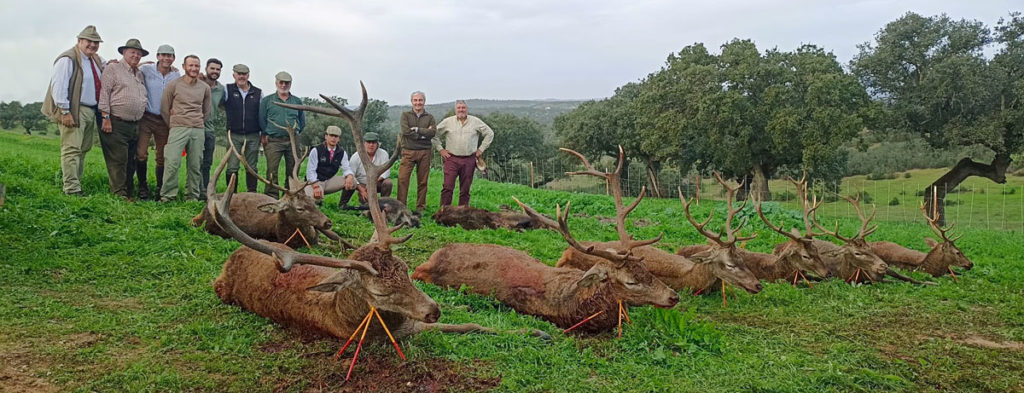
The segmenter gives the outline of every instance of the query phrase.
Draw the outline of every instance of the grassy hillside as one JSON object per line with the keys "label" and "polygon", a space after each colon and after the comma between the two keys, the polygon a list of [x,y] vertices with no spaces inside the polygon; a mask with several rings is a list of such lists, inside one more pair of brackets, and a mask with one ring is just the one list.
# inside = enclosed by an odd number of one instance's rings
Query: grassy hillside
{"label": "grassy hillside", "polygon": [[[833,280],[808,289],[769,283],[759,295],[740,294],[723,309],[720,296],[684,296],[676,310],[635,309],[621,340],[611,335],[569,337],[547,322],[518,314],[490,298],[419,285],[442,306],[441,322],[474,322],[502,329],[541,328],[553,336],[551,343],[515,335],[451,335],[428,333],[400,341],[409,362],[400,362],[387,342],[374,342],[365,347],[350,383],[343,384],[347,363],[331,359],[343,342],[309,336],[218,301],[209,285],[238,243],[210,236],[186,222],[203,207],[198,203],[126,203],[106,194],[106,175],[98,147],[88,155],[83,199],[61,195],[57,140],[0,132],[0,183],[7,184],[7,199],[0,211],[0,337],[0,389],[4,391],[417,391],[471,391],[491,389],[510,392],[787,391],[1024,391],[1020,370],[1024,368],[1024,237],[1021,232],[969,227],[958,244],[977,266],[955,282],[949,277],[935,280],[941,285],[924,288],[898,283],[854,287]],[[557,204],[571,199],[576,213],[571,222],[578,240],[611,240],[615,229],[603,219],[615,211],[608,197],[532,189],[480,180],[474,186],[474,205],[494,210],[517,196],[545,213]],[[497,243],[521,249],[552,264],[566,244],[553,232],[468,231],[437,226],[427,219],[410,242],[396,247],[395,253],[415,267],[442,245],[453,242]],[[685,221],[678,200],[645,200],[633,215],[634,234],[641,238],[666,233],[660,247],[668,249],[703,241]],[[337,211],[333,195],[324,207],[339,234],[365,243],[373,229],[363,217]],[[916,219],[905,223],[886,221],[873,237],[924,248],[921,238],[931,232]],[[765,252],[781,240],[755,221],[749,228],[761,233],[747,248]],[[771,216],[796,224],[797,213],[770,204]],[[430,211],[439,203],[440,173],[431,174]],[[702,203],[695,215],[722,208],[716,203]],[[860,223],[840,217],[840,223],[848,232]]]}

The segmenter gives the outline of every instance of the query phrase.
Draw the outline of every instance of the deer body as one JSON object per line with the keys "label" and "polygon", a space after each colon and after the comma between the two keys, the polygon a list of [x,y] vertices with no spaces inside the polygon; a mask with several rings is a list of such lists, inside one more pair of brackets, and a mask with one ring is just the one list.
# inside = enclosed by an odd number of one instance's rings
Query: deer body
{"label": "deer body", "polygon": [[[752,274],[760,280],[775,281],[782,279],[788,280],[793,278],[797,270],[806,270],[793,262],[790,258],[777,255],[750,251],[743,249],[737,249],[737,253],[744,262]],[[687,257],[710,249],[711,245],[691,245],[679,248],[675,254]],[[780,254],[785,253],[792,253],[797,246],[791,244],[790,247],[779,247]],[[823,264],[820,269],[809,270],[823,277],[829,273]]]}
{"label": "deer body", "polygon": [[889,264],[903,269],[928,273],[937,278],[950,273],[950,266],[961,267],[968,270],[973,267],[973,263],[950,241],[937,242],[927,237],[926,242],[932,249],[927,253],[913,250],[891,242],[882,241],[869,243],[872,251]]}
{"label": "deer body", "polygon": [[[288,195],[279,200],[261,193],[246,193],[234,194],[229,214],[237,226],[252,237],[273,242],[282,243],[291,238],[287,245],[296,248],[305,244],[299,236],[293,236],[297,228],[303,228],[302,233],[313,246],[318,242],[317,229],[329,230],[332,224],[328,217],[318,209],[311,198],[307,201],[292,202]],[[199,226],[206,222],[205,230],[214,235],[226,238],[231,237],[223,228],[210,218],[208,210],[204,210],[192,219],[191,226]]]}
{"label": "deer body", "polygon": [[888,266],[882,259],[870,251],[870,247],[861,239],[856,239],[841,246],[819,239],[814,239],[814,245],[819,251],[822,260],[828,268],[831,275],[844,280],[862,283],[882,281],[887,274]]}
{"label": "deer body", "polygon": [[504,228],[514,230],[536,229],[546,227],[541,223],[525,214],[510,212],[496,212],[465,206],[449,206],[442,209],[433,215],[433,219],[440,225],[453,227],[458,225],[467,230],[492,229]]}
{"label": "deer body", "polygon": [[[567,268],[550,267],[521,251],[497,245],[456,243],[447,245],[434,253],[427,262],[416,268],[412,278],[449,288],[458,288],[466,284],[473,293],[494,296],[520,313],[541,317],[564,329],[600,311],[605,312],[578,328],[590,333],[610,330],[617,325],[618,303],[619,299],[628,304],[651,304],[661,307],[673,307],[678,301],[678,294],[648,275],[645,283],[642,274],[636,274],[637,266],[627,267],[619,271],[601,266],[586,271]],[[624,273],[629,274],[629,278],[622,279]],[[629,286],[639,287],[630,291]]]}

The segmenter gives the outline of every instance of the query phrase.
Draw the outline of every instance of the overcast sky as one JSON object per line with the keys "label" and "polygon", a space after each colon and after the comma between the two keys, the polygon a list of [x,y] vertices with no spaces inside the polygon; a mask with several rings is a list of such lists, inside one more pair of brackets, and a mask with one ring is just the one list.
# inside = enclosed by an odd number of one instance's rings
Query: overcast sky
{"label": "overcast sky", "polygon": [[[251,82],[266,90],[273,90],[273,74],[284,69],[294,76],[293,92],[299,96],[336,95],[350,98],[358,94],[358,81],[365,81],[370,96],[396,104],[408,104],[410,91],[425,90],[429,104],[463,98],[512,99],[570,99],[608,97],[618,87],[660,68],[668,54],[699,41],[713,49],[735,37],[753,39],[761,50],[773,47],[789,51],[806,42],[831,50],[844,65],[857,52],[856,45],[869,40],[886,23],[911,10],[926,15],[945,13],[955,18],[977,19],[990,25],[1022,6],[1019,0],[930,1],[720,0],[699,2],[644,0],[539,1],[535,0],[480,1],[237,1],[106,1],[82,0],[65,2],[0,0],[0,101],[39,101],[44,96],[56,55],[72,46],[84,25],[95,24],[104,41],[99,52],[105,58],[118,58],[116,48],[135,37],[152,53],[143,60],[154,60],[156,47],[167,42],[175,47],[179,64],[186,54],[220,58],[229,70],[232,64],[245,63],[251,68]],[[225,72],[220,82],[231,83],[230,72]]]}

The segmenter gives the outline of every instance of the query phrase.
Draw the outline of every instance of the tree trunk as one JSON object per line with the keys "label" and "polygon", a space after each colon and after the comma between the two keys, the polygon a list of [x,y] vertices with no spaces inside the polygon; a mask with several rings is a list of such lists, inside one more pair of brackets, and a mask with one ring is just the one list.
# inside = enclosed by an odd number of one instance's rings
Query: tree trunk
{"label": "tree trunk", "polygon": [[646,168],[651,195],[656,198],[662,198],[661,185],[658,176],[658,167],[660,167],[658,162],[649,160],[647,163]]}
{"label": "tree trunk", "polygon": [[760,164],[754,164],[753,169],[753,179],[750,192],[756,201],[771,201],[771,195],[768,180]]}
{"label": "tree trunk", "polygon": [[[1002,185],[1006,182],[1005,172],[1012,161],[1008,153],[998,153],[991,164],[978,163],[966,157],[962,159],[948,172],[939,178],[924,190],[924,201],[928,214],[938,213],[938,225],[945,225],[944,214],[944,199],[947,192],[955,188],[968,177],[979,176],[987,178]],[[933,202],[938,202],[934,207]]]}

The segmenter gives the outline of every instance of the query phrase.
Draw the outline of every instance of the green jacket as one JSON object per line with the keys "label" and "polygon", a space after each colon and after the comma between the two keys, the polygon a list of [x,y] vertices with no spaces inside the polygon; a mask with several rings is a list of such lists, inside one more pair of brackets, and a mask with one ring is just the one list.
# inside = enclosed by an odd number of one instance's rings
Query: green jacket
{"label": "green jacket", "polygon": [[302,100],[294,95],[290,95],[287,101],[282,101],[275,92],[265,97],[261,100],[259,112],[259,121],[263,134],[272,137],[287,137],[288,135],[286,130],[273,125],[272,122],[284,127],[288,127],[297,124],[296,130],[296,134],[300,133],[304,128],[305,124],[305,116],[303,111],[285,108],[274,104],[276,102],[283,102],[298,105],[302,105]]}
{"label": "green jacket", "polygon": [[215,85],[211,87],[211,106],[209,115],[205,120],[204,125],[205,131],[214,131],[214,118],[218,107],[222,107],[226,90],[225,86],[219,82],[215,82]]}

